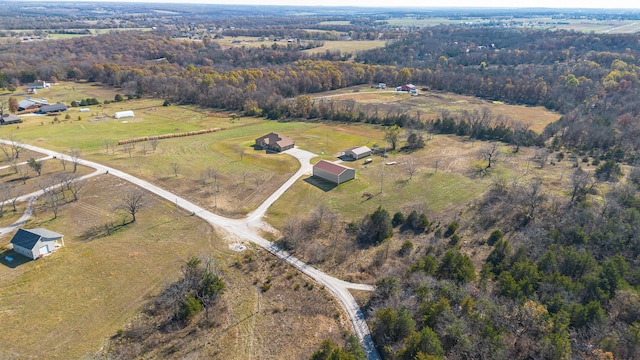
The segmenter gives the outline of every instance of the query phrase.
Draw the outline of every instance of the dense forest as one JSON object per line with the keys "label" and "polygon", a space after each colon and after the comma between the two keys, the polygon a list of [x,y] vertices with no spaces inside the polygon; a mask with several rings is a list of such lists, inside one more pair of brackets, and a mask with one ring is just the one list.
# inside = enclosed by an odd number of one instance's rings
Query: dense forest
{"label": "dense forest", "polygon": [[[373,337],[384,359],[546,358],[640,358],[640,168],[638,164],[640,129],[640,36],[502,28],[493,26],[403,28],[374,23],[385,18],[356,19],[352,25],[329,26],[317,21],[287,17],[272,19],[273,27],[248,28],[251,18],[221,18],[192,27],[226,26],[219,36],[293,36],[303,41],[328,40],[345,35],[358,39],[388,39],[387,47],[360,52],[353,59],[336,52],[314,55],[302,52],[299,44],[268,42],[261,47],[221,48],[210,35],[199,41],[173,38],[178,29],[160,25],[156,31],[119,33],[35,43],[3,44],[0,53],[0,87],[12,89],[37,79],[98,82],[119,88],[130,97],[154,96],[174,103],[193,104],[277,120],[294,119],[372,123],[509,143],[565,151],[577,159],[566,194],[549,193],[541,181],[522,183],[499,180],[470,208],[470,221],[432,225],[424,214],[389,214],[382,208],[358,222],[344,225],[344,233],[355,241],[375,247],[397,230],[430,235],[440,240],[407,263],[405,269],[377,282],[377,289],[367,305]],[[377,107],[338,100],[314,101],[309,94],[352,86],[382,82],[392,85],[412,83],[424,88],[476,96],[515,104],[542,105],[564,115],[540,134],[489,113],[443,114],[433,119],[398,109],[380,111]],[[479,269],[458,246],[459,232],[486,234],[490,237],[471,239],[478,244],[489,244],[493,249]],[[314,358],[351,353],[327,342]],[[580,158],[598,167],[594,174],[581,170]]]}

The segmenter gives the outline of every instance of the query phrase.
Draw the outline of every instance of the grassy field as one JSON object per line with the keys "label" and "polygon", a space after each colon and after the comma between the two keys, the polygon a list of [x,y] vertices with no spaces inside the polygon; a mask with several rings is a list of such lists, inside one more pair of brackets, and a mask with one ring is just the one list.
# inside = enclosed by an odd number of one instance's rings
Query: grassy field
{"label": "grassy field", "polygon": [[[515,18],[506,20],[502,19],[498,20],[514,27],[534,28],[545,29],[563,29],[587,32],[606,33],[634,33],[640,31],[640,23],[636,20],[608,20],[586,19],[561,19],[545,17],[535,17],[533,18]],[[472,24],[485,24],[495,20],[490,18],[475,18],[455,19],[432,17],[405,17],[401,18],[392,18],[384,21],[392,26],[414,26],[425,27],[441,25]]]}
{"label": "grassy field", "polygon": [[387,41],[381,40],[374,40],[354,41],[356,40],[344,41],[338,40],[336,41],[323,41],[324,45],[320,47],[315,48],[306,50],[303,52],[312,53],[323,53],[327,51],[339,51],[343,54],[349,53],[350,54],[354,54],[358,51],[370,50],[372,49],[384,47]]}
{"label": "grassy field", "polygon": [[[0,252],[0,320],[3,325],[3,338],[9,339],[0,352],[0,357],[65,359],[78,358],[98,352],[104,341],[126,325],[161,287],[177,278],[180,268],[190,256],[199,256],[215,259],[216,265],[222,272],[227,284],[226,309],[220,320],[222,326],[208,336],[209,345],[205,348],[180,338],[172,339],[182,343],[184,352],[200,351],[204,354],[214,351],[229,359],[268,353],[290,353],[308,357],[324,338],[338,339],[345,328],[346,320],[328,295],[319,289],[312,291],[294,291],[294,285],[306,282],[301,274],[292,279],[285,278],[285,272],[271,266],[272,258],[260,251],[244,269],[236,267],[237,256],[209,225],[176,209],[173,205],[151,196],[147,198],[148,206],[138,214],[138,222],[121,227],[108,237],[101,229],[107,223],[121,225],[125,214],[114,212],[120,193],[131,185],[118,179],[103,175],[92,179],[83,190],[79,201],[64,205],[61,214],[53,220],[52,213],[37,206],[36,217],[28,222],[27,227],[43,227],[65,234],[65,246],[50,256],[36,261],[28,261],[12,252]],[[268,275],[273,277],[273,291],[257,299],[257,286],[252,286],[254,279],[264,281]],[[288,341],[298,335],[297,331],[317,334],[299,341]],[[0,237],[0,244],[5,245],[10,239],[10,233]],[[285,329],[273,328],[278,323],[291,323]],[[8,254],[15,258],[10,264],[3,257]],[[49,346],[39,346],[44,340]],[[243,322],[249,315],[251,322]],[[309,308],[317,309],[311,315]],[[261,310],[254,314],[256,306]]]}
{"label": "grassy field", "polygon": [[[303,51],[307,53],[323,53],[326,51],[339,51],[344,54],[348,53],[353,54],[358,51],[368,50],[385,46],[385,41],[381,40],[355,41],[347,41],[338,40],[334,41],[322,41],[324,45],[316,48],[304,50]],[[239,36],[227,37],[221,39],[215,39],[214,41],[224,48],[237,47],[260,47],[265,46],[269,47],[276,43],[279,46],[297,46],[297,44],[288,42],[286,39],[277,41],[261,40],[255,37]]]}
{"label": "grassy field", "polygon": [[352,99],[361,104],[374,105],[380,106],[381,111],[384,111],[384,105],[392,105],[402,107],[403,111],[415,114],[419,111],[423,119],[435,119],[444,109],[454,114],[464,111],[471,111],[487,108],[495,115],[501,115],[519,122],[530,125],[531,130],[540,133],[546,125],[559,119],[561,115],[541,107],[533,107],[518,105],[512,105],[490,101],[474,97],[433,91],[421,91],[419,96],[411,96],[405,93],[388,90],[379,90],[368,87],[355,87],[319,94],[315,98],[342,100]]}
{"label": "grassy field", "polygon": [[[83,156],[129,172],[174,191],[192,200],[199,200],[202,205],[213,211],[235,217],[246,213],[257,206],[297,168],[297,162],[290,157],[269,155],[252,147],[255,138],[271,131],[278,131],[293,137],[298,146],[313,152],[326,159],[334,159],[336,154],[348,147],[366,145],[373,148],[384,146],[384,135],[381,129],[362,124],[350,125],[314,122],[276,122],[244,117],[235,119],[224,113],[210,113],[205,110],[189,106],[161,106],[161,100],[143,99],[90,107],[89,113],[79,113],[76,107],[69,110],[70,119],[52,123],[53,118],[45,116],[30,116],[18,127],[0,127],[0,137],[15,136],[23,141],[46,144],[51,148],[63,152],[77,148]],[[443,110],[454,112],[488,107],[494,114],[502,114],[530,124],[533,130],[541,131],[546,124],[557,119],[557,114],[538,108],[500,104],[475,98],[442,93],[428,92],[414,98],[406,94],[361,87],[345,89],[317,95],[339,99],[353,99],[362,104],[390,105],[401,106],[410,112],[420,112],[425,119],[436,116]],[[43,93],[52,102],[88,97],[103,99],[113,98],[116,91],[88,84],[62,83]],[[207,128],[222,128],[219,132],[189,137],[161,140],[154,152],[149,143],[137,143],[130,155],[122,145],[116,147],[108,144],[129,138],[200,130]],[[110,117],[115,111],[133,109],[137,117],[117,120]]]}

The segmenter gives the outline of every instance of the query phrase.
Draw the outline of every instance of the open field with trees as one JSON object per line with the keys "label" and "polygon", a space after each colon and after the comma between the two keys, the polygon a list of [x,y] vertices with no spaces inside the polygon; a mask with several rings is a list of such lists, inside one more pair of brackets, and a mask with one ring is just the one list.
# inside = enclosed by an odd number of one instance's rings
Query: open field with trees
{"label": "open field with trees", "polygon": [[[316,153],[316,160],[334,160],[346,149],[363,144],[373,149],[371,160],[343,161],[357,170],[355,179],[337,186],[305,175],[268,209],[262,234],[311,266],[346,280],[375,285],[375,292],[356,294],[381,359],[556,358],[640,358],[640,256],[639,223],[640,49],[634,24],[640,20],[636,12],[475,9],[394,9],[263,7],[154,4],[102,5],[97,13],[91,4],[51,5],[57,15],[42,20],[41,11],[10,3],[1,9],[0,96],[2,114],[16,113],[16,104],[37,79],[58,84],[31,96],[67,103],[69,110],[52,116],[22,114],[21,124],[11,117],[0,128],[0,137],[33,144],[112,166],[167,189],[219,215],[239,219],[258,206],[299,168],[293,157],[254,150],[253,139],[272,131],[291,136],[299,148]],[[125,183],[104,174],[80,184],[67,174],[85,174],[91,170],[25,152],[6,146],[0,180],[5,187],[1,224],[11,224],[25,208],[10,190],[44,190],[27,225],[47,227],[65,234],[68,245],[43,260],[10,262],[4,256],[11,235],[1,234],[0,315],[9,347],[0,357],[82,357],[87,356],[138,357],[302,358],[325,359],[351,353],[356,360],[365,357],[348,333],[349,322],[327,291],[253,246],[238,254],[229,249],[229,238],[166,202],[150,197],[148,207],[133,209],[120,201],[135,202],[137,193]],[[54,41],[35,40],[53,33],[73,37]],[[62,191],[49,191],[47,179],[63,182]],[[114,119],[115,111],[134,110],[134,117]],[[51,349],[32,348],[42,340],[54,344]],[[33,312],[39,313],[37,331],[31,328]],[[265,46],[244,41],[265,38]],[[417,85],[418,96],[411,96],[410,84]],[[404,84],[407,93],[389,91]],[[116,28],[152,30],[111,32]]]}
{"label": "open field with trees", "polygon": [[[285,270],[285,266],[259,250],[252,249],[240,254],[229,250],[227,241],[215,234],[209,225],[176,209],[173,205],[149,196],[135,223],[130,223],[126,213],[115,211],[122,194],[131,185],[103,174],[87,181],[77,201],[64,204],[55,219],[43,200],[37,202],[34,216],[26,227],[44,227],[65,234],[65,245],[49,257],[36,261],[25,262],[16,254],[14,262],[7,262],[2,252],[0,271],[0,317],[3,323],[5,336],[15,340],[0,352],[4,357],[43,356],[51,358],[74,358],[97,352],[108,338],[117,333],[123,335],[114,338],[114,343],[101,350],[130,355],[137,350],[122,349],[118,339],[137,339],[153,329],[133,319],[164,286],[178,278],[181,268],[192,255],[213,261],[228,286],[219,308],[224,317],[215,316],[215,321],[204,321],[207,331],[198,332],[203,342],[215,337],[215,344],[203,348],[186,345],[192,341],[178,341],[175,335],[193,332],[201,320],[195,319],[192,324],[172,332],[165,338],[156,338],[152,349],[162,358],[180,348],[179,354],[198,354],[202,356],[243,357],[265,352],[296,354],[307,356],[327,338],[342,344],[346,321],[323,289],[306,287],[307,280],[301,275]],[[316,336],[300,342],[291,343],[285,340],[299,332],[307,333],[311,326]],[[272,286],[270,292],[261,292],[260,288],[267,279]],[[36,346],[43,338],[55,345],[45,348]],[[0,239],[3,249],[10,239],[5,235]],[[276,324],[293,323],[284,329]],[[307,311],[311,306],[314,310],[313,315]],[[39,316],[32,316],[36,308]],[[35,347],[43,352],[33,352]]]}

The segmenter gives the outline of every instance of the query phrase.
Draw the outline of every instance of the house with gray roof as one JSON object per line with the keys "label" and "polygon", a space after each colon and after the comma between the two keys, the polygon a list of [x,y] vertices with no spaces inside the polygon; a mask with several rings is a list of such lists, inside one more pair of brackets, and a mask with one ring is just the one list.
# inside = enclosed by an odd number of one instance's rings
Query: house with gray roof
{"label": "house with gray roof", "polygon": [[357,160],[370,155],[372,154],[372,150],[366,146],[357,146],[359,147],[355,147],[348,149],[344,151],[344,155],[351,158],[355,160]]}
{"label": "house with gray roof", "polygon": [[59,247],[64,245],[64,240],[63,235],[43,228],[36,228],[34,229],[19,229],[13,237],[10,243],[13,245],[13,251],[34,260],[52,253]]}
{"label": "house with gray roof", "polygon": [[51,113],[55,113],[65,111],[67,111],[67,106],[64,104],[59,103],[55,104],[49,105],[44,105],[40,107],[40,113],[46,114]]}
{"label": "house with gray roof", "polygon": [[0,125],[5,125],[17,123],[21,123],[22,121],[23,120],[19,117],[13,114],[3,114],[0,118]]}

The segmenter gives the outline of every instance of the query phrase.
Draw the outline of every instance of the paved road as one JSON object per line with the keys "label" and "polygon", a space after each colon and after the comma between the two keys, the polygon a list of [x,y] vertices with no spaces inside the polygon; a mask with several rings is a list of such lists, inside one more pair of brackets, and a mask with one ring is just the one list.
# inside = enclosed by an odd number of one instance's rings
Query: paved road
{"label": "paved road", "polygon": [[[349,315],[356,335],[360,341],[366,353],[369,360],[376,360],[381,359],[373,344],[370,331],[360,308],[348,289],[372,291],[374,287],[370,285],[351,283],[338,279],[310,266],[294,256],[283,250],[273,243],[260,236],[257,230],[261,224],[262,218],[270,206],[290,187],[302,176],[311,172],[312,168],[310,160],[317,155],[299,149],[291,149],[284,152],[297,158],[301,165],[300,169],[262,204],[244,219],[229,219],[213,213],[170,192],[160,188],[148,182],[121,171],[95,162],[81,159],[77,160],[79,164],[93,168],[97,171],[84,177],[105,173],[124,179],[153,193],[169,201],[201,218],[216,227],[221,228],[241,239],[250,241],[258,245],[287,262],[329,290],[338,300]],[[19,144],[23,148],[42,153],[50,157],[63,158],[69,161],[74,160],[67,155],[26,144]],[[39,191],[22,197],[23,198],[32,198],[43,192]],[[10,141],[0,139],[0,143],[11,144]]]}

